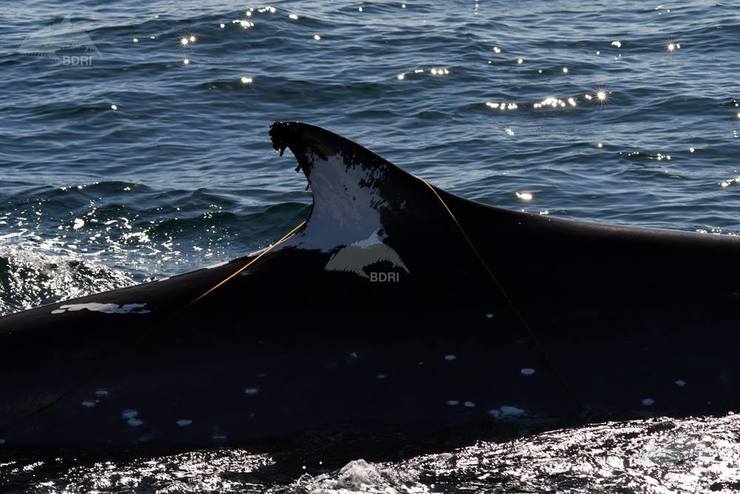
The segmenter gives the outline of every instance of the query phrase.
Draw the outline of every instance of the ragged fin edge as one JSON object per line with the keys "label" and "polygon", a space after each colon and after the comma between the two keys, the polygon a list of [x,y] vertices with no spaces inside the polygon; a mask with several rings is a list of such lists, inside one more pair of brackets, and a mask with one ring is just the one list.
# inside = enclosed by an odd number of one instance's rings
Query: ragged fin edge
{"label": "ragged fin edge", "polygon": [[273,147],[282,154],[289,147],[298,162],[297,170],[301,170],[306,177],[313,197],[313,205],[305,228],[286,241],[280,248],[290,247],[331,252],[338,247],[371,243],[379,246],[388,235],[388,227],[407,206],[407,195],[415,195],[409,191],[416,189],[416,196],[424,185],[420,180],[363,147],[347,139],[321,128],[298,122],[275,122],[270,129]]}

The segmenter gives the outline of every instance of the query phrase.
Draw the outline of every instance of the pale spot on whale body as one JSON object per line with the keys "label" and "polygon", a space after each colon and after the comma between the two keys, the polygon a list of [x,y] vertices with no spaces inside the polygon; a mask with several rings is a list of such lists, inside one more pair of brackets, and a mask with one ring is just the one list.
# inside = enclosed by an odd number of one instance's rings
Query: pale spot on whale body
{"label": "pale spot on whale body", "polygon": [[3,446],[6,442],[6,440],[2,438],[0,438],[0,446]]}
{"label": "pale spot on whale body", "polygon": [[81,402],[81,405],[86,408],[92,408],[96,406],[96,402],[95,401],[87,400]]}
{"label": "pale spot on whale body", "polygon": [[179,419],[181,420],[177,420],[176,423],[179,427],[187,427],[191,425],[192,424],[192,420],[188,419]]}
{"label": "pale spot on whale body", "polygon": [[650,398],[646,398],[641,401],[641,404],[646,407],[650,407],[650,406],[654,405],[655,402],[654,399]]}
{"label": "pale spot on whale body", "polygon": [[143,421],[138,418],[139,411],[133,409],[127,409],[122,412],[121,416],[123,420],[125,420],[128,425],[132,427],[137,427],[143,424]]}
{"label": "pale spot on whale body", "polygon": [[449,362],[454,361],[457,359],[457,356],[452,354],[447,354],[449,355],[445,355],[444,359]]}
{"label": "pale spot on whale body", "polygon": [[489,414],[496,418],[507,418],[520,417],[525,415],[525,410],[515,406],[504,405],[496,409],[489,410]]}
{"label": "pale spot on whale body", "polygon": [[255,395],[259,392],[259,388],[253,387],[248,387],[244,389],[244,393],[251,396]]}
{"label": "pale spot on whale body", "polygon": [[89,302],[91,303],[69,304],[60,305],[58,309],[52,310],[50,314],[62,314],[68,312],[77,312],[82,310],[86,310],[92,312],[99,312],[109,314],[146,314],[152,312],[146,308],[147,303],[134,303],[121,305],[113,303],[103,303]]}
{"label": "pale spot on whale body", "polygon": [[681,379],[677,379],[679,380],[674,381],[674,384],[679,387],[683,387],[686,386],[687,383],[683,380]]}
{"label": "pale spot on whale body", "polygon": [[531,368],[522,368],[520,371],[521,375],[526,376],[530,376],[535,374],[535,369]]}

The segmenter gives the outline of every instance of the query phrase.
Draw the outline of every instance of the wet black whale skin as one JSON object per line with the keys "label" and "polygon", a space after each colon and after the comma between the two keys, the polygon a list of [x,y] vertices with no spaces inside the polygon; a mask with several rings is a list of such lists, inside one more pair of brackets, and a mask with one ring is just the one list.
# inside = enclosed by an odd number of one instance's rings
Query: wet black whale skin
{"label": "wet black whale skin", "polygon": [[[289,246],[267,253],[239,275],[201,299],[195,300],[256,257],[248,257],[165,280],[51,305],[0,318],[0,448],[51,446],[102,448],[270,443],[270,439],[305,434],[350,433],[355,436],[421,431],[431,438],[445,430],[466,430],[466,438],[499,437],[517,426],[523,431],[587,421],[661,414],[674,415],[721,413],[739,408],[740,242],[736,238],[582,223],[506,210],[468,201],[430,186],[360,146],[321,128],[299,123],[275,123],[271,132],[276,149],[290,148],[310,183],[316,158],[341,155],[349,166],[377,172],[367,184],[380,192],[384,243],[396,252],[409,272],[384,260],[365,268],[367,272],[397,273],[398,281],[379,283],[346,271],[328,271],[324,268],[337,247],[325,252]],[[147,313],[109,313],[86,310],[51,313],[64,305],[89,303],[146,304]]]}

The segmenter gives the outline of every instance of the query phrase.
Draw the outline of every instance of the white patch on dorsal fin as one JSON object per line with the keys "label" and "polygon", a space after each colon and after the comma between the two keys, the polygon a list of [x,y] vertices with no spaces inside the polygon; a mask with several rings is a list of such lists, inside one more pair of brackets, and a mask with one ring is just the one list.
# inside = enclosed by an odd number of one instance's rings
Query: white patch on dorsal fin
{"label": "white patch on dorsal fin", "polygon": [[376,229],[368,238],[353,243],[352,245],[357,247],[364,248],[368,248],[379,244],[383,242],[382,241],[377,230]]}
{"label": "white patch on dorsal fin", "polygon": [[[403,228],[402,224],[409,221],[409,213],[413,211],[426,211],[425,202],[430,195],[421,181],[358,144],[324,129],[299,122],[275,122],[270,129],[273,147],[282,153],[286,148],[290,148],[307,179],[313,196],[313,206],[306,224],[296,233],[280,245],[278,249],[287,247],[336,253],[338,248],[348,246],[362,249],[362,242],[370,242],[374,245],[387,245],[388,238]],[[410,198],[414,206],[406,206]]]}
{"label": "white patch on dorsal fin", "polygon": [[282,245],[328,252],[337,247],[369,240],[374,235],[380,242],[382,234],[381,209],[389,207],[375,184],[382,181],[385,172],[382,167],[363,167],[361,163],[348,163],[341,153],[326,157],[322,157],[312,153],[304,158],[310,162],[310,170],[307,177],[313,196],[313,206],[309,221],[304,229]]}

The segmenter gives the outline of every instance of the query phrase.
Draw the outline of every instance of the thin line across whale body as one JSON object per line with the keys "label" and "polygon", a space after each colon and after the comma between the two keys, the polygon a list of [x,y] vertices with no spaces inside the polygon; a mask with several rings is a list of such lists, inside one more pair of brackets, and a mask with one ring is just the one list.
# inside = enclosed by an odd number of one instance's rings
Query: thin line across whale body
{"label": "thin line across whale body", "polygon": [[381,273],[376,272],[368,273],[367,268],[379,262],[389,262],[394,269],[402,270],[409,274],[409,270],[406,266],[397,252],[391,247],[382,241],[377,231],[365,240],[354,242],[341,248],[332,254],[324,269],[330,271],[350,272],[371,281],[398,281],[397,272]]}

